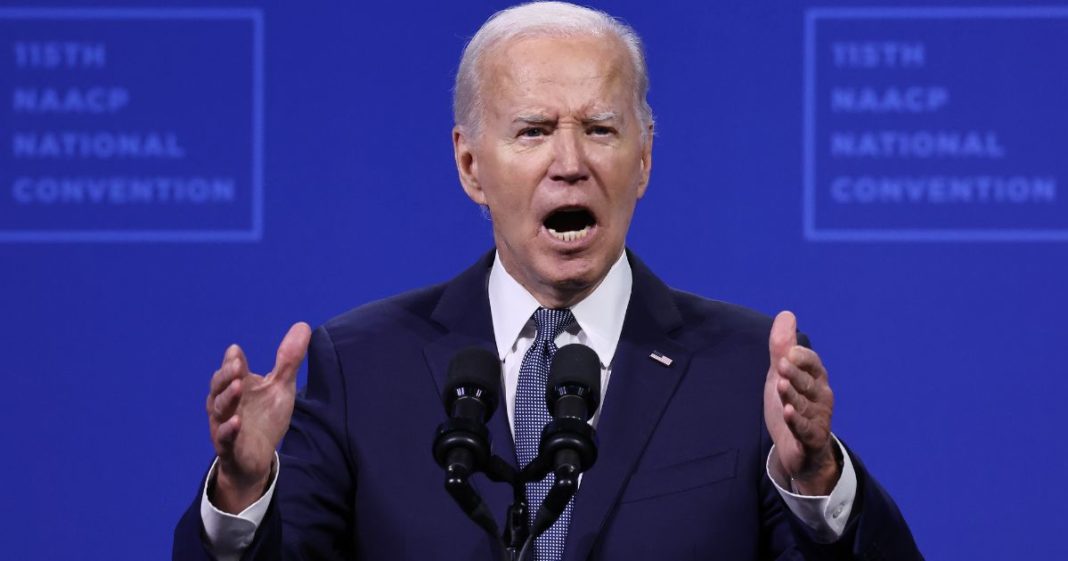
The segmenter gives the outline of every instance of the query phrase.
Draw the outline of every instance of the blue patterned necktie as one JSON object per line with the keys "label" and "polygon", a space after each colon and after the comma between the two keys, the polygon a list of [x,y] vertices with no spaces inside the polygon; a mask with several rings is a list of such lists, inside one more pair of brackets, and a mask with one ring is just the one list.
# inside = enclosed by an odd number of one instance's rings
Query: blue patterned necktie
{"label": "blue patterned necktie", "polygon": [[[526,466],[537,456],[542,429],[551,419],[546,403],[546,389],[551,361],[557,350],[554,340],[559,333],[576,321],[569,309],[551,309],[539,308],[533,315],[537,331],[535,340],[524,356],[519,373],[515,409],[516,454],[520,467]],[[573,499],[554,524],[535,540],[534,561],[559,561],[562,556],[573,506]],[[555,480],[555,476],[551,472],[543,481],[527,483],[526,490],[529,513],[528,523],[532,526],[538,508],[545,499]]]}

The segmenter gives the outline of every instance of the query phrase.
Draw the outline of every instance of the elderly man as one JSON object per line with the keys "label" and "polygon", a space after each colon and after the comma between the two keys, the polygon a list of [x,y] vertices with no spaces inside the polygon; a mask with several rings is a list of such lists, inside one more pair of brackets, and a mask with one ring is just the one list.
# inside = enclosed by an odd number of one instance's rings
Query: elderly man
{"label": "elderly man", "polygon": [[[650,180],[654,123],[646,100],[647,78],[640,42],[631,29],[600,12],[561,3],[533,3],[506,10],[489,19],[467,46],[457,75],[453,143],[459,178],[467,195],[491,215],[496,249],[452,281],[364,306],[333,319],[313,333],[300,322],[282,339],[274,370],[263,378],[250,373],[241,349],[231,345],[212,381],[206,407],[217,458],[199,499],[176,528],[175,559],[495,559],[496,545],[465,517],[441,488],[442,474],[430,457],[431,430],[441,419],[440,399],[447,364],[456,351],[476,345],[491,349],[502,359],[504,407],[490,421],[494,453],[521,466],[529,462],[546,419],[544,366],[559,346],[581,342],[600,356],[604,405],[596,418],[601,456],[558,521],[535,543],[534,559],[677,559],[920,558],[908,530],[889,497],[830,433],[833,397],[818,355],[798,343],[794,316],[785,311],[773,320],[742,308],[671,290],[623,247],[632,215]],[[477,476],[475,484],[499,519],[511,499],[510,491]],[[305,394],[296,399],[295,376],[310,341],[309,377]],[[535,504],[541,496],[534,483],[527,490]]]}

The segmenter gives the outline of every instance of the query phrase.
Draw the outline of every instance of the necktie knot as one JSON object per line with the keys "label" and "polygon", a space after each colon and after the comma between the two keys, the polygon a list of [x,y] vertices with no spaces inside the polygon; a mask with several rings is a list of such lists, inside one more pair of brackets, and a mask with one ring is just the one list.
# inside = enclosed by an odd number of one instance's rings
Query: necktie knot
{"label": "necktie knot", "polygon": [[535,345],[542,344],[552,344],[560,331],[565,329],[576,321],[570,309],[554,309],[540,308],[532,315],[535,321],[536,327]]}

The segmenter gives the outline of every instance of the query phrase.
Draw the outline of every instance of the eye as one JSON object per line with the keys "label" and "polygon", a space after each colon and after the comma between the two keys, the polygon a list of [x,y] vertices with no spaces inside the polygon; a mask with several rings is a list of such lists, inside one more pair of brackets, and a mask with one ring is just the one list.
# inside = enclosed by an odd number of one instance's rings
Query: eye
{"label": "eye", "polygon": [[587,128],[587,133],[594,136],[606,136],[614,134],[615,130],[611,127],[599,125],[594,125]]}
{"label": "eye", "polygon": [[520,130],[517,136],[521,137],[530,138],[536,138],[545,136],[549,133],[547,130],[541,127],[528,127]]}

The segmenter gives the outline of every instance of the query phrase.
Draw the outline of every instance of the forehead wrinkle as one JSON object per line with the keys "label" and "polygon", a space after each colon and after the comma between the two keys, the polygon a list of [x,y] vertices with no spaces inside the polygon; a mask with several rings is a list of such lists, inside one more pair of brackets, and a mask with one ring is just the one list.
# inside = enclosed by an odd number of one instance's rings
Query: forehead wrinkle
{"label": "forehead wrinkle", "polygon": [[[626,121],[624,108],[614,106],[620,103],[628,106],[636,102],[618,90],[630,91],[634,79],[633,72],[622,49],[613,49],[613,56],[601,58],[596,63],[577,70],[574,75],[568,76],[557,73],[555,60],[549,59],[532,60],[518,55],[517,50],[522,49],[527,39],[541,39],[545,37],[521,37],[491,48],[480,62],[484,71],[480,86],[484,111],[489,111],[512,122],[556,122],[560,117],[557,113],[562,109],[568,116],[573,115],[582,122],[592,122],[615,119]],[[565,104],[579,107],[548,110],[539,95],[538,87],[545,84],[559,84],[564,86]],[[593,90],[587,89],[585,93],[594,95],[594,99],[577,100],[566,94],[580,91],[590,83],[596,86]],[[601,110],[606,104],[611,110]],[[626,85],[622,88],[616,87],[621,83]],[[639,111],[637,104],[632,110]],[[617,98],[622,93],[624,99]]]}
{"label": "forehead wrinkle", "polygon": [[[546,58],[532,60],[517,53],[527,47],[532,40],[552,39],[552,36],[529,36],[515,38],[495,47],[482,62],[484,71],[507,75],[510,80],[521,88],[523,82],[532,82],[538,84],[572,81],[576,83],[599,81],[606,85],[614,84],[616,80],[625,77],[633,80],[632,73],[626,57],[625,47],[621,44],[612,50],[612,55],[597,60],[595,64],[585,65],[581,70],[587,74],[583,76],[562,76],[557,73],[558,65],[557,61]],[[562,36],[558,38],[564,42],[578,38]]]}
{"label": "forehead wrinkle", "polygon": [[[619,92],[614,86],[626,77],[621,72],[612,72],[581,79],[580,82],[599,84],[596,90],[584,90],[580,87],[565,89],[559,101],[565,105],[558,108],[544,105],[543,94],[515,79],[509,80],[519,95],[514,121],[540,122],[555,121],[564,116],[570,116],[583,123],[607,121],[612,120],[625,121],[626,109],[619,104],[630,106],[629,97],[618,98]],[[564,81],[551,77],[537,79],[539,84],[556,84]],[[576,99],[577,94],[587,99]],[[562,109],[564,115],[559,115]]]}

